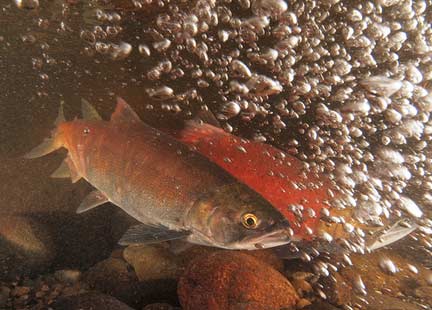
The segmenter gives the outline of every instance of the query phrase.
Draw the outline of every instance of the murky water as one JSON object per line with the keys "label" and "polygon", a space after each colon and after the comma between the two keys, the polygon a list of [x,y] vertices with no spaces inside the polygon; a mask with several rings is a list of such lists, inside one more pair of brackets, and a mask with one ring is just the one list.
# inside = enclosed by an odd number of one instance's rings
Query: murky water
{"label": "murky water", "polygon": [[[106,120],[114,110],[117,96],[124,98],[145,123],[167,131],[183,128],[183,122],[206,109],[213,113],[226,133],[275,146],[285,153],[274,156],[275,167],[264,172],[262,180],[269,187],[291,177],[276,165],[291,160],[300,166],[304,181],[292,181],[294,190],[326,189],[317,198],[308,192],[298,204],[286,206],[301,228],[294,251],[295,260],[286,260],[283,272],[299,293],[298,309],[311,303],[310,310],[325,306],[348,309],[430,309],[432,305],[431,241],[432,163],[430,148],[432,99],[432,3],[428,1],[284,1],[280,0],[180,1],[77,1],[3,0],[0,5],[0,82],[2,86],[0,112],[0,281],[0,307],[15,309],[37,307],[43,309],[60,295],[72,295],[89,286],[138,308],[152,302],[168,301],[174,305],[178,303],[175,287],[186,258],[157,247],[123,253],[117,242],[134,220],[111,204],[83,214],[75,214],[75,210],[92,187],[83,181],[73,184],[68,180],[48,177],[67,155],[63,150],[35,160],[26,160],[21,156],[50,135],[61,101],[69,121],[80,115],[81,98],[86,98]],[[389,247],[361,255],[365,251],[360,245],[403,219],[402,228],[417,227],[416,231]],[[53,272],[66,269],[82,274],[74,286]],[[235,165],[236,156],[219,149],[213,156]],[[142,286],[134,299],[125,293],[138,277]],[[317,227],[304,227],[313,210],[321,220]],[[161,261],[169,267],[153,274],[142,265],[158,266]],[[331,241],[337,241],[356,253],[340,253]],[[262,171],[263,155],[248,158]],[[69,292],[51,295],[56,284],[68,288]],[[185,309],[199,309],[184,302],[183,291],[179,289],[180,300]],[[114,289],[113,279],[121,279],[121,290]],[[49,286],[38,298],[41,281]],[[320,207],[310,207],[314,199],[322,199]],[[274,186],[275,196],[279,197],[284,188]],[[247,153],[241,142],[237,142],[239,151]],[[160,284],[149,291],[154,281]]]}

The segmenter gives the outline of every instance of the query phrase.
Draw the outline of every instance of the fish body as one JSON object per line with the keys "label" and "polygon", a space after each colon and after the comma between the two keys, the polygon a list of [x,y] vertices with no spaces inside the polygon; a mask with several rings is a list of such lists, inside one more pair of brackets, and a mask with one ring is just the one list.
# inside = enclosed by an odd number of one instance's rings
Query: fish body
{"label": "fish body", "polygon": [[[194,147],[199,152],[222,167],[232,175],[247,185],[271,203],[291,224],[293,231],[292,241],[297,241],[294,247],[291,245],[277,248],[278,253],[281,257],[288,258],[296,257],[297,253],[291,253],[293,249],[300,248],[306,252],[314,248],[318,248],[324,251],[337,252],[342,248],[334,243],[323,243],[314,238],[325,234],[335,240],[349,240],[351,236],[342,223],[330,223],[320,220],[320,213],[323,208],[330,208],[330,190],[336,194],[328,178],[324,175],[318,175],[304,169],[301,161],[294,157],[270,145],[236,137],[220,128],[218,122],[210,112],[203,112],[195,119],[186,122],[185,127],[181,130],[170,133],[184,143]],[[383,232],[375,232],[362,244],[369,250],[375,250],[393,243],[415,231],[418,226],[414,224],[402,226],[393,223]],[[332,207],[331,214],[335,216],[343,216],[345,222],[353,227],[370,232],[374,229],[356,221],[352,215],[352,210],[337,210]],[[358,235],[353,243],[358,244]]]}
{"label": "fish body", "polygon": [[[173,141],[166,142],[167,137],[154,129],[144,124],[135,124],[121,123],[113,125],[104,121],[87,121],[79,120],[61,124],[58,129],[66,136],[64,146],[68,151],[78,174],[108,197],[111,202],[121,207],[132,216],[142,222],[163,222],[165,226],[175,228],[181,227],[181,215],[187,212],[200,193],[204,192],[213,187],[219,187],[230,182],[230,178],[220,170],[210,165],[188,150],[186,146]],[[142,206],[145,201],[145,207]]]}
{"label": "fish body", "polygon": [[[88,119],[66,122],[59,116],[53,136],[29,153],[28,158],[38,157],[64,146],[69,151],[66,160],[70,175],[74,181],[83,178],[96,188],[83,202],[78,211],[83,212],[108,201],[118,206],[143,224],[131,228],[121,240],[121,244],[145,243],[176,239],[182,239],[192,243],[231,249],[251,249],[281,245],[289,242],[289,225],[282,215],[258,194],[201,155],[175,139],[141,122],[138,117],[121,98],[110,121],[103,121],[89,105],[84,103],[83,113]],[[55,176],[65,176],[63,165],[55,172]]]}
{"label": "fish body", "polygon": [[[306,172],[301,161],[294,157],[268,144],[248,140],[237,137],[216,126],[215,121],[209,121],[214,124],[201,122],[197,120],[190,120],[183,130],[173,133],[183,143],[196,147],[197,151],[216,163],[238,179],[264,197],[290,221],[294,234],[293,239],[311,239],[316,233],[319,222],[320,209],[328,207],[330,198],[328,190],[330,188],[328,179],[310,172]],[[207,114],[206,118],[210,119]]]}

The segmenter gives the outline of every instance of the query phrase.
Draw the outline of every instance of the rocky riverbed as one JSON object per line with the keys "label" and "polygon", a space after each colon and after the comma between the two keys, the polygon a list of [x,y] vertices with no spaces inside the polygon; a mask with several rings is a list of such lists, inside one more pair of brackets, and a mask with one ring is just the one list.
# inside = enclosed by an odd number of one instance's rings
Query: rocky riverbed
{"label": "rocky riverbed", "polygon": [[[307,262],[296,260],[281,261],[271,250],[243,251],[228,251],[196,246],[177,255],[172,253],[167,244],[146,246],[131,246],[114,250],[109,257],[84,270],[60,270],[34,277],[17,277],[12,281],[0,281],[0,309],[57,309],[61,310],[96,309],[121,309],[172,310],[177,309],[194,310],[207,309],[258,310],[307,309],[311,310],[334,309],[374,309],[378,306],[382,310],[425,309],[431,306],[432,272],[423,266],[413,266],[411,262],[388,249],[364,255],[351,255],[352,266],[336,263],[323,257]],[[396,269],[390,270],[383,267],[383,259],[390,260]],[[325,266],[330,274],[317,274],[315,266]]]}

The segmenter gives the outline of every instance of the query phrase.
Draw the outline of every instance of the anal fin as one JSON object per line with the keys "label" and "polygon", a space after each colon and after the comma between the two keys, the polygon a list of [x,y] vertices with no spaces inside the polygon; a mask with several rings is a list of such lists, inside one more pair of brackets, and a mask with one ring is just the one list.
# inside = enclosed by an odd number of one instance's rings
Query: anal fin
{"label": "anal fin", "polygon": [[185,238],[190,235],[190,232],[182,230],[180,231],[175,230],[171,230],[166,227],[162,226],[151,226],[143,224],[131,226],[118,242],[120,245],[145,244],[150,244],[162,242],[170,240],[181,239]]}
{"label": "anal fin", "polygon": [[76,211],[77,214],[82,213],[92,209],[109,201],[107,197],[104,194],[97,190],[95,190],[86,196]]}

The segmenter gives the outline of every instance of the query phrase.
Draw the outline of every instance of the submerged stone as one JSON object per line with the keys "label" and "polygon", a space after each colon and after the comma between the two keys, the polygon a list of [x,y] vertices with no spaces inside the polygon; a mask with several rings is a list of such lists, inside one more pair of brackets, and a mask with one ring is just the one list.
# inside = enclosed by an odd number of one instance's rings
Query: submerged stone
{"label": "submerged stone", "polygon": [[299,297],[290,282],[280,273],[267,264],[247,254],[231,251],[220,251],[209,255],[200,257],[192,261],[179,281],[178,288],[178,294],[182,306],[184,310],[207,309],[239,309],[243,307],[250,309],[294,309]]}

